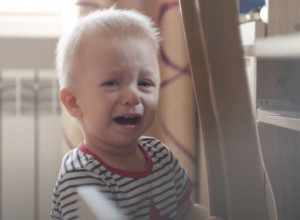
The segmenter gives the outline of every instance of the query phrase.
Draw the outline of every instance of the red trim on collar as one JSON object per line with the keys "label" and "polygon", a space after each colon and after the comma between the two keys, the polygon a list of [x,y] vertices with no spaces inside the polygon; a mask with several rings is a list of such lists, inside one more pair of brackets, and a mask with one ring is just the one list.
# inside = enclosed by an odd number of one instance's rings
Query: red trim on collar
{"label": "red trim on collar", "polygon": [[146,169],[143,171],[131,171],[118,169],[111,166],[106,163],[95,154],[85,147],[83,143],[82,143],[78,146],[78,150],[93,157],[102,165],[108,170],[113,173],[119,175],[123,177],[134,178],[136,178],[137,179],[146,177],[152,172],[153,166],[152,160],[150,156],[146,150],[139,144],[138,145],[139,148],[142,152],[145,157],[147,163],[146,165]]}

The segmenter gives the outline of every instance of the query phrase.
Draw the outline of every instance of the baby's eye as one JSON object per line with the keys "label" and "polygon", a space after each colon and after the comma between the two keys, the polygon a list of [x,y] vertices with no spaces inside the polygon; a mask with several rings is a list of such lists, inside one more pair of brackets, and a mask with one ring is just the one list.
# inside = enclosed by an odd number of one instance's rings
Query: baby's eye
{"label": "baby's eye", "polygon": [[152,82],[148,81],[142,81],[137,84],[140,86],[147,87],[154,86]]}
{"label": "baby's eye", "polygon": [[113,80],[109,80],[111,81],[108,81],[102,84],[102,86],[118,86],[119,85],[117,81]]}

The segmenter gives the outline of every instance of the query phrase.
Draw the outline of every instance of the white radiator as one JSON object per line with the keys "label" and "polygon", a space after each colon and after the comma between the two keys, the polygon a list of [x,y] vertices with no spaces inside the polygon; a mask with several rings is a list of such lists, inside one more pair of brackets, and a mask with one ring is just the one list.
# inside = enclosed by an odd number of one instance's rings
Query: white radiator
{"label": "white radiator", "polygon": [[0,169],[0,220],[39,220],[50,219],[51,199],[52,192],[58,173],[62,157],[61,148],[61,131],[60,108],[58,97],[58,87],[55,73],[53,69],[53,58],[56,39],[43,39],[39,40],[35,39],[0,39],[0,95],[1,99],[0,104]]}

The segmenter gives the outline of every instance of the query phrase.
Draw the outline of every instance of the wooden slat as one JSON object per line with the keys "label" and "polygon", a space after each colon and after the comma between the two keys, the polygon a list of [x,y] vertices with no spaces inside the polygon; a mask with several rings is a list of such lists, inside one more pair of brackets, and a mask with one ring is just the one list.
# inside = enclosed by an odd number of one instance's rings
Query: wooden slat
{"label": "wooden slat", "polygon": [[268,36],[274,36],[294,33],[299,32],[300,28],[300,1],[298,0],[269,0],[268,4],[268,8],[269,16],[267,30],[268,28]]}
{"label": "wooden slat", "polygon": [[204,146],[206,151],[209,183],[209,190],[211,214],[220,216],[224,219],[237,220],[264,220],[268,219],[268,215],[264,185],[264,168],[257,140],[254,117],[251,112],[251,107],[244,66],[243,55],[238,30],[238,22],[236,1],[198,0],[189,1],[180,0],[188,49],[190,60],[203,138]]}
{"label": "wooden slat", "polygon": [[256,41],[255,46],[255,56],[260,59],[261,58],[267,58],[272,59],[276,58],[281,59],[299,59],[300,57],[300,34],[292,34],[294,35],[290,35],[282,37],[283,36],[277,37],[273,37],[263,38]]}

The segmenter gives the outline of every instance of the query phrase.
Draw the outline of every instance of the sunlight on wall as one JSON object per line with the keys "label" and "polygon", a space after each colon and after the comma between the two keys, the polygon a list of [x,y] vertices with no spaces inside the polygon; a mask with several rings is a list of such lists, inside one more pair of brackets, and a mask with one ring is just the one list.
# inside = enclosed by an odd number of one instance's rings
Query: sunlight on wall
{"label": "sunlight on wall", "polygon": [[51,13],[55,13],[60,11],[61,0],[2,0],[1,3],[0,8],[0,12],[11,13],[40,13],[44,12]]}
{"label": "sunlight on wall", "polygon": [[28,37],[51,38],[58,38],[62,31],[62,20],[61,13],[66,6],[65,5],[73,0],[62,1],[60,0],[1,0],[0,9],[0,37]]}

